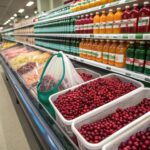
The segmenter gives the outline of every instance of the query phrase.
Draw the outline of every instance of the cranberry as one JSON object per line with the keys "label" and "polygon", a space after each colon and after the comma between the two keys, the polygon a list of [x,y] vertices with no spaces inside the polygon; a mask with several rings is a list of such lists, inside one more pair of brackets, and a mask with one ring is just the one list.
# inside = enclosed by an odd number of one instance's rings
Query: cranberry
{"label": "cranberry", "polygon": [[[97,121],[89,124],[87,126],[86,124],[82,126],[81,127],[79,130],[80,134],[89,142],[93,143],[97,143],[101,141],[114,133],[126,125],[138,118],[142,115],[148,112],[149,112],[150,106],[150,99],[143,99],[142,102],[135,106],[130,107],[123,109],[119,108],[113,113],[104,118]],[[121,143],[120,147],[119,145],[119,150],[129,149],[134,150],[138,150],[138,146],[139,148],[141,145],[141,149],[150,148],[150,139],[149,141],[150,131],[148,127],[147,132],[142,131],[137,133],[137,134],[130,137],[130,141],[129,139],[126,143]],[[142,144],[140,144],[140,141],[142,141]],[[136,114],[135,112],[136,109]]]}
{"label": "cranberry", "polygon": [[93,77],[91,74],[83,73],[79,73],[79,74],[82,78],[84,81],[88,81],[94,78]]}
{"label": "cranberry", "polygon": [[[72,91],[69,91],[62,95],[60,95],[54,103],[55,105],[64,117],[69,120],[73,119],[94,109],[112,101],[117,98],[123,95],[128,93],[137,88],[131,83],[123,82],[118,78],[112,77],[114,78],[100,78],[94,81],[92,81],[87,84],[81,86]],[[129,119],[131,120],[132,118],[130,117]]]}

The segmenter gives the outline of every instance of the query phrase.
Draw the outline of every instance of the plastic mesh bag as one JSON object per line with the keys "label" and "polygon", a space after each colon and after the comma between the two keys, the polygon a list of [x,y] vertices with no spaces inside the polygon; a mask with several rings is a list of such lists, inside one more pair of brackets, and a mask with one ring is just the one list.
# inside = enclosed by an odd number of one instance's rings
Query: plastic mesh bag
{"label": "plastic mesh bag", "polygon": [[49,96],[59,91],[66,89],[75,85],[80,84],[84,82],[82,78],[80,76],[76,71],[70,60],[61,52],[57,53],[59,54],[54,54],[47,62],[45,66],[39,82],[37,86],[37,91],[40,102],[41,101],[45,103],[48,103],[48,100]]}

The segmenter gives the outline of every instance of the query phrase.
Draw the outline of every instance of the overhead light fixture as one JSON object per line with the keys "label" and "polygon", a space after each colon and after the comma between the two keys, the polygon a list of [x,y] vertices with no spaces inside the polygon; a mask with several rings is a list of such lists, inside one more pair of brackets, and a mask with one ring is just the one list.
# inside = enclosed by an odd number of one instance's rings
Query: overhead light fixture
{"label": "overhead light fixture", "polygon": [[12,20],[15,18],[13,17],[9,18]]}
{"label": "overhead light fixture", "polygon": [[29,1],[26,5],[28,7],[32,6],[34,3],[33,1]]}
{"label": "overhead light fixture", "polygon": [[20,9],[19,8],[18,13],[23,13],[24,11],[24,9]]}
{"label": "overhead light fixture", "polygon": [[25,16],[25,19],[28,19],[29,17],[30,16]]}
{"label": "overhead light fixture", "polygon": [[12,15],[15,17],[17,17],[17,14]]}
{"label": "overhead light fixture", "polygon": [[37,14],[39,12],[35,11],[34,10],[34,14]]}

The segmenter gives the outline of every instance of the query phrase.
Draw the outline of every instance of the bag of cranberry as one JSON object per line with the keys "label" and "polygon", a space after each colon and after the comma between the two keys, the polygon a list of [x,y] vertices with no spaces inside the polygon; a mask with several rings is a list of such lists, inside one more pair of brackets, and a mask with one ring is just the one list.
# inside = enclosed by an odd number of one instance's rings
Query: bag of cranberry
{"label": "bag of cranberry", "polygon": [[84,82],[80,75],[77,72],[71,62],[68,58],[63,52],[59,52],[59,53],[52,55],[52,56],[47,62],[44,68],[39,82],[37,86],[37,91],[39,100],[44,103],[49,104],[48,97],[49,99],[49,96],[55,93],[66,89],[76,85]]}

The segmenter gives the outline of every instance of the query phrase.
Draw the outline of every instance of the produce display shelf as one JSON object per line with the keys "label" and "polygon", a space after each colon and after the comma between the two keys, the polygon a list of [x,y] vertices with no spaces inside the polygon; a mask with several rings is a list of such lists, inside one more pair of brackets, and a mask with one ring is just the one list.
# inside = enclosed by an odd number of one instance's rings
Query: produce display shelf
{"label": "produce display shelf", "polygon": [[137,34],[61,34],[55,33],[57,34],[14,34],[14,36],[26,36],[41,37],[62,37],[62,38],[64,37],[69,38],[67,37],[72,38],[86,38],[101,39],[109,39],[124,40],[150,40],[150,33],[144,34],[139,34],[141,33]]}
{"label": "produce display shelf", "polygon": [[11,69],[5,61],[1,55],[0,57],[0,61],[4,70],[6,76],[11,86],[19,101],[19,103],[23,110],[32,128],[40,143],[43,148],[43,149],[64,150],[64,149],[69,150],[78,150],[77,146],[74,144],[66,134],[59,126],[56,122],[52,117],[48,115],[48,113],[43,105],[38,101],[33,99],[28,93],[29,93],[19,81],[16,74]]}
{"label": "produce display shelf", "polygon": [[[114,66],[112,66],[105,64],[101,63],[86,59],[76,56],[75,56],[68,54],[66,55],[71,59],[76,61],[82,63],[95,67],[110,71],[111,72],[117,73],[123,75],[136,79],[142,81],[149,83],[150,83],[150,76],[145,75],[143,74],[130,71],[129,71],[124,68],[118,68]],[[57,53],[57,51],[56,50],[46,49],[48,48],[43,48],[43,47],[30,44],[22,42],[17,41],[15,42],[19,43],[29,46],[39,49],[43,51],[48,51],[53,53]]]}
{"label": "produce display shelf", "polygon": [[122,0],[118,1],[107,4],[95,7],[84,10],[82,10],[80,11],[67,14],[58,16],[57,17],[53,17],[46,19],[36,22],[31,22],[33,23],[28,24],[13,28],[8,30],[8,29],[2,31],[1,33],[9,32],[10,31],[19,29],[30,26],[37,24],[48,22],[57,20],[67,18],[76,16],[81,15],[87,13],[98,11],[106,10],[113,7],[114,8],[119,7],[117,6],[122,7],[124,7],[126,5],[131,5],[136,2],[140,3],[143,1],[141,0]]}

